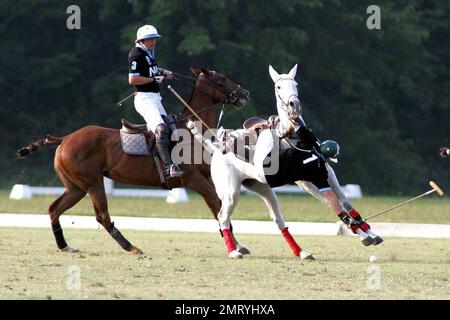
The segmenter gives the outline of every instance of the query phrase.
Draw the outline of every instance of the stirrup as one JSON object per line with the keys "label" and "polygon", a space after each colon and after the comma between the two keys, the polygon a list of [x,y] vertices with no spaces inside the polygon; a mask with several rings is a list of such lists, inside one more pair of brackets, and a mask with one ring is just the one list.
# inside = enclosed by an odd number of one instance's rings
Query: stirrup
{"label": "stirrup", "polygon": [[170,165],[166,173],[167,177],[170,178],[178,178],[184,176],[185,172],[180,169],[176,164],[171,164],[173,165]]}

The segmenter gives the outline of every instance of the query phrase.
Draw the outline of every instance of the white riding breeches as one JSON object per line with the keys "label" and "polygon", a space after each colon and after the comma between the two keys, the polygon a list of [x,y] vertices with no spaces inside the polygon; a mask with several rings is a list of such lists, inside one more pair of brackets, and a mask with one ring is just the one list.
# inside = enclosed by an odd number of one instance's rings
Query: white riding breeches
{"label": "white riding breeches", "polygon": [[137,92],[134,99],[134,103],[136,111],[143,117],[147,125],[148,130],[155,132],[156,128],[159,124],[164,123],[161,115],[167,115],[167,114],[161,102],[162,100],[160,93],[148,92]]}

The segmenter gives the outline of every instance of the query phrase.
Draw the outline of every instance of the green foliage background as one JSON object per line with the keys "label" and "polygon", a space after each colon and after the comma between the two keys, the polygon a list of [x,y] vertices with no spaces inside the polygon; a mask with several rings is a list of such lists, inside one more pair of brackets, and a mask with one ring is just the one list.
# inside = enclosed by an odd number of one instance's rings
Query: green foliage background
{"label": "green foliage background", "polygon": [[[268,74],[268,64],[272,65],[281,73],[288,72],[294,64],[299,63],[297,78],[306,121],[321,139],[336,139],[341,145],[341,161],[335,168],[342,184],[356,183],[361,185],[364,193],[398,195],[412,194],[427,189],[427,181],[433,178],[445,188],[450,187],[450,161],[439,159],[437,152],[440,145],[450,145],[449,23],[450,3],[443,1],[376,1],[381,9],[381,30],[368,30],[366,25],[368,1],[348,1],[288,0],[258,1],[142,0],[118,1],[2,0],[0,4],[0,123],[1,145],[0,152],[1,186],[10,188],[14,183],[53,185],[58,182],[52,167],[53,150],[43,150],[23,161],[16,160],[17,149],[47,134],[64,135],[85,125],[92,124],[118,128],[122,117],[135,121],[141,121],[130,100],[121,108],[116,107],[116,102],[132,92],[127,82],[127,53],[133,45],[137,28],[144,24],[154,24],[163,36],[157,47],[157,57],[159,65],[187,75],[191,66],[218,70],[250,91],[252,100],[243,110],[226,113],[225,126],[237,128],[250,115],[268,116],[276,112],[273,84]],[[76,3],[81,9],[81,30],[66,29],[67,7]],[[175,113],[182,108],[166,89],[162,92],[166,109]],[[182,84],[174,84],[182,91]]]}

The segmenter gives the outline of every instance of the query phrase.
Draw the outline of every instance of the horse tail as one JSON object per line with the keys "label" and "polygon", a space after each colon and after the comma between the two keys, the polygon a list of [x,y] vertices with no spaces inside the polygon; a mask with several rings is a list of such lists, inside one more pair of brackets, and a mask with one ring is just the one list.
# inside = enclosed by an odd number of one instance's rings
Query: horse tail
{"label": "horse tail", "polygon": [[217,151],[221,152],[220,151],[218,147],[214,145],[210,139],[207,139],[201,134],[193,121],[189,121],[187,125],[194,137],[196,139],[201,143],[206,150],[212,154],[213,154]]}
{"label": "horse tail", "polygon": [[48,134],[45,138],[37,140],[26,147],[24,147],[18,150],[17,154],[20,159],[24,158],[29,154],[35,151],[44,146],[49,145],[60,145],[65,137],[56,137],[49,135]]}

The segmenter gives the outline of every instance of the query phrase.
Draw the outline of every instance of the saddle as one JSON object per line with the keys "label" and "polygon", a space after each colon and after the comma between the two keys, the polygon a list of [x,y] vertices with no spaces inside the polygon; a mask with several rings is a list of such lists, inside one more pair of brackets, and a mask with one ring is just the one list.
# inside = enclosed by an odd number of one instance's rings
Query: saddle
{"label": "saddle", "polygon": [[[155,134],[151,131],[147,131],[147,124],[135,124],[130,122],[125,119],[121,119],[122,127],[120,131],[121,142],[124,153],[131,155],[146,156],[157,156],[157,152],[155,146]],[[166,124],[168,125],[172,132],[178,128],[178,122],[176,116],[172,114],[166,115],[161,115]]]}
{"label": "saddle", "polygon": [[243,129],[235,130],[229,130],[219,129],[218,136],[222,153],[232,152],[234,154],[240,159],[253,164],[253,159],[256,143],[261,129],[266,129],[270,128],[269,123],[267,120],[257,117],[252,117],[244,121],[243,125]]}
{"label": "saddle", "polygon": [[127,154],[132,155],[144,156],[148,156],[156,154],[155,143],[155,134],[152,132],[147,130],[146,124],[135,124],[131,123],[124,119],[121,119],[122,127],[120,131],[121,142],[123,151]]}
{"label": "saddle", "polygon": [[244,121],[243,126],[244,129],[253,130],[262,129],[266,129],[270,128],[269,121],[258,117],[251,117]]}

